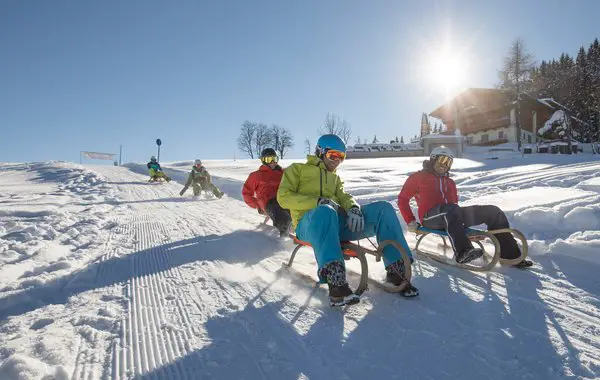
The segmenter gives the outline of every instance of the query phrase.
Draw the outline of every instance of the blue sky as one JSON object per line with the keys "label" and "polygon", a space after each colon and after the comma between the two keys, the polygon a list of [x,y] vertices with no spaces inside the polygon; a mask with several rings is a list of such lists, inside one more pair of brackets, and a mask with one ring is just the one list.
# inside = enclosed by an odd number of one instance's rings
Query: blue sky
{"label": "blue sky", "polygon": [[[496,85],[497,72],[512,40],[520,36],[537,60],[557,58],[564,51],[575,55],[580,45],[588,46],[599,34],[600,1],[404,1],[309,0],[297,1],[167,1],[145,0],[63,1],[4,0],[0,2],[0,127],[4,144],[0,154],[0,161],[79,160],[80,150],[117,153],[122,143],[124,161],[144,161],[156,152],[155,138],[162,138],[161,161],[242,157],[235,142],[244,119],[290,128],[297,142],[289,157],[303,156],[305,137],[314,141],[328,111],[349,122],[355,136],[388,140],[396,136],[408,137],[418,133],[421,113],[433,111],[449,94],[466,87],[490,87]],[[466,72],[464,78],[450,86],[440,82],[430,66],[448,59],[448,54],[439,54],[451,45],[450,54]]]}

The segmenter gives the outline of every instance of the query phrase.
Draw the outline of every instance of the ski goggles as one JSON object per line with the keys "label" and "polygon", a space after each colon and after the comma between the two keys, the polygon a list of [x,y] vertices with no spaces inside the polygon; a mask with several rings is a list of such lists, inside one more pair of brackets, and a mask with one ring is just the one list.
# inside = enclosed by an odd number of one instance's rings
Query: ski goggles
{"label": "ski goggles", "polygon": [[273,163],[273,162],[276,163],[278,162],[278,156],[266,156],[262,158],[261,161],[266,164]]}
{"label": "ski goggles", "polygon": [[448,169],[452,166],[453,160],[451,157],[445,156],[437,156],[435,160],[436,163]]}
{"label": "ski goggles", "polygon": [[336,150],[330,149],[325,152],[325,157],[330,160],[335,161],[342,161],[346,158],[346,153]]}

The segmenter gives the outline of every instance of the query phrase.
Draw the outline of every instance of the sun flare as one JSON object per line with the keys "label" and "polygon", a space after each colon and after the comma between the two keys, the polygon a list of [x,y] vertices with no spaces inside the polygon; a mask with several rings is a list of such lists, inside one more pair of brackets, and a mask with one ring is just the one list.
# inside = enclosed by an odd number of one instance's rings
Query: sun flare
{"label": "sun flare", "polygon": [[430,76],[429,76],[433,86],[445,92],[452,92],[459,89],[465,85],[467,69],[467,63],[458,56],[448,51],[444,51],[433,59],[430,68],[429,67]]}

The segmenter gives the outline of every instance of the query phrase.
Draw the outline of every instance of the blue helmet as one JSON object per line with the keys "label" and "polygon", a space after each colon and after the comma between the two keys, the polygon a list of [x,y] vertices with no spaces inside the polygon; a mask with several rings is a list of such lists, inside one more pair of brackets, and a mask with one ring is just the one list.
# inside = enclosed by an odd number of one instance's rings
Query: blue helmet
{"label": "blue helmet", "polygon": [[346,153],[346,146],[342,139],[336,135],[332,134],[325,134],[320,137],[317,142],[315,153],[318,157],[322,157],[322,155],[326,153],[329,149],[340,151]]}

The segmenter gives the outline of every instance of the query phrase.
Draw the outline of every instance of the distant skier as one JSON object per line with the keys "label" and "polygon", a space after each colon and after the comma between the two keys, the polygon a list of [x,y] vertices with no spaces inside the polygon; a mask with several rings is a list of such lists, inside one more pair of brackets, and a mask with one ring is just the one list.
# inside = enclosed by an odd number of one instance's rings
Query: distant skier
{"label": "distant skier", "polygon": [[291,223],[291,219],[289,210],[284,209],[278,204],[276,196],[283,173],[283,169],[278,164],[278,156],[274,149],[270,148],[266,148],[261,153],[260,159],[262,164],[257,171],[252,172],[244,183],[242,193],[245,203],[252,208],[256,208],[261,215],[268,215],[273,221],[274,226],[279,230],[281,237],[288,235],[289,227]]}
{"label": "distant skier", "polygon": [[148,181],[152,182],[159,181],[161,177],[162,178],[167,182],[171,181],[171,178],[166,175],[162,170],[162,169],[155,156],[151,156],[150,160],[147,164],[147,168],[149,169],[150,180]]}
{"label": "distant skier", "polygon": [[[312,245],[317,261],[319,278],[326,280],[329,287],[330,304],[336,306],[359,302],[359,296],[354,294],[347,283],[345,265],[339,241],[357,240],[376,235],[379,243],[385,240],[396,240],[412,259],[411,252],[404,238],[402,230],[395,212],[391,204],[384,201],[376,202],[360,207],[350,194],[344,192],[343,183],[335,171],[346,156],[346,145],[337,135],[327,134],[320,137],[317,142],[315,155],[308,155],[306,163],[295,163],[285,169],[276,199],[282,207],[290,209],[291,215],[297,238]],[[383,250],[383,261],[387,272],[386,280],[396,285],[404,283],[404,264],[400,252],[394,247],[390,245]],[[410,284],[403,290],[402,295],[409,297],[418,295],[418,290]]]}
{"label": "distant skier", "polygon": [[194,196],[199,196],[202,190],[206,191],[210,190],[217,198],[221,198],[224,194],[213,184],[211,183],[211,179],[210,175],[206,169],[202,164],[201,159],[196,159],[189,175],[186,183],[184,187],[179,193],[182,197],[191,184],[193,188],[193,192]]}
{"label": "distant skier", "polygon": [[[429,160],[424,161],[422,170],[410,175],[403,186],[398,198],[399,209],[411,232],[415,232],[419,226],[408,202],[414,197],[417,203],[419,218],[425,228],[445,230],[447,232],[455,252],[455,261],[462,264],[467,263],[482,256],[484,252],[479,248],[475,248],[464,231],[468,227],[486,223],[488,230],[508,228],[509,224],[506,216],[502,210],[496,206],[490,205],[462,207],[458,205],[458,197],[456,184],[449,176],[454,156],[453,151],[443,145],[432,150]],[[513,259],[521,256],[521,251],[513,236],[509,233],[501,233],[496,235],[501,247],[501,259]],[[531,261],[525,259],[514,266],[521,267],[528,267],[532,265]]]}

